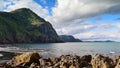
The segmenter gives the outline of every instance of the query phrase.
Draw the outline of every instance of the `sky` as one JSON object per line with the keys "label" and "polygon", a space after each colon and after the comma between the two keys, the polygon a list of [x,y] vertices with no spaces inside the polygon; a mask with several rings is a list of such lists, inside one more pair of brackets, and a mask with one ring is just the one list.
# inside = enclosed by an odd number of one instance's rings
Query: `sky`
{"label": "sky", "polygon": [[4,11],[8,12],[16,9],[23,8],[28,8],[30,9],[41,17],[50,22],[53,26],[59,35],[72,35],[76,38],[78,38],[82,40],[92,41],[97,40],[95,41],[104,40],[109,40],[120,41],[120,0],[0,0],[0,11]]}

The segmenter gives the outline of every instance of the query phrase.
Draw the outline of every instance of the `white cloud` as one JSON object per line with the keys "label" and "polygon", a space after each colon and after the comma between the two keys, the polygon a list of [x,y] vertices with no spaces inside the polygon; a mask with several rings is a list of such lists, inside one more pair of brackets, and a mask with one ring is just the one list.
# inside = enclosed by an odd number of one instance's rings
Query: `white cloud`
{"label": "white cloud", "polygon": [[[5,8],[8,8],[4,10],[6,11],[10,11],[20,8],[29,8],[33,11],[40,16],[45,18],[48,14],[48,10],[44,8],[41,8],[43,7],[34,1],[32,0],[7,0],[9,1],[5,1],[7,5],[10,5]],[[12,4],[11,5],[11,3],[12,3]]]}
{"label": "white cloud", "polygon": [[64,35],[62,34],[67,35],[73,35],[73,36],[82,40],[114,40],[118,41],[119,40],[120,42],[120,35],[119,37],[120,31],[120,25],[119,27],[120,23],[118,22],[114,22],[110,23],[102,21],[100,23],[99,21],[95,23],[88,22],[78,23],[71,24],[66,26],[67,27],[58,28],[55,30],[59,33],[57,34]]}
{"label": "white cloud", "polygon": [[107,13],[109,14],[114,13],[120,13],[120,7],[119,9],[120,4],[120,0],[58,0],[56,5],[53,9],[53,15],[52,17],[48,17],[47,19],[52,22],[57,23],[70,23],[68,22],[74,21],[78,19],[84,20],[85,19],[96,16]]}
{"label": "white cloud", "polygon": [[116,31],[117,32],[104,31],[94,31],[90,32],[80,33],[73,35],[77,38],[79,38],[83,40],[111,40],[120,41],[120,35],[119,37],[120,32]]}
{"label": "white cloud", "polygon": [[95,33],[93,32],[86,32],[84,33],[80,33],[73,35],[77,38],[82,39],[88,39],[95,35]]}
{"label": "white cloud", "polygon": [[[75,23],[76,24],[68,25],[67,26],[67,27],[58,28],[58,30],[56,27],[56,31],[59,33],[57,34],[69,34],[73,35],[77,33],[80,33],[88,31],[95,27],[93,24],[87,24]],[[66,26],[66,25],[65,24],[65,26]]]}
{"label": "white cloud", "polygon": [[[120,7],[119,9],[120,4],[120,0],[57,0],[56,6],[52,8],[52,16],[49,16],[48,13],[49,13],[47,9],[48,8],[42,8],[42,6],[37,3],[33,0],[8,0],[3,2],[3,0],[0,0],[0,10],[1,10],[5,7],[3,6],[7,6],[8,7],[4,10],[9,11],[14,10],[16,9],[26,7],[24,8],[29,8],[39,15],[40,16],[45,18],[52,23],[56,30],[58,34],[64,34],[73,35],[77,38],[84,39],[104,39],[120,39],[120,35],[119,37],[120,31],[120,23],[114,23],[110,24],[107,22],[95,23],[83,22],[92,17],[97,17],[100,21],[100,15],[107,14],[119,14],[120,12]],[[39,0],[42,1],[45,3],[46,0]]]}
{"label": "white cloud", "polygon": [[77,38],[79,38],[85,40],[89,40],[94,39],[92,40],[103,39],[107,39],[105,40],[109,39],[114,40],[119,40],[120,42],[120,35],[119,37],[120,31],[120,27],[117,25],[120,25],[120,23],[110,23],[112,24],[106,23],[99,23],[95,24],[91,24],[89,25],[93,25],[93,29],[92,27],[89,31],[79,32],[73,35]]}
{"label": "white cloud", "polygon": [[106,14],[120,14],[120,7],[119,9],[120,4],[120,0],[57,0],[56,6],[52,8],[53,12],[53,16],[48,16],[46,19],[52,23],[55,27],[57,32],[61,35],[62,34],[74,35],[76,38],[85,39],[92,39],[92,38],[96,39],[101,38],[101,39],[108,38],[117,39],[119,38],[119,41],[120,39],[120,38],[119,36],[118,38],[118,34],[120,33],[119,21],[117,24],[116,22],[111,24],[112,23],[106,22],[101,21],[100,23],[90,23],[88,20],[87,25],[85,21],[90,18],[95,17],[97,22],[101,20],[101,17],[99,16]]}
{"label": "white cloud", "polygon": [[2,11],[5,6],[5,4],[3,0],[0,0],[0,11]]}

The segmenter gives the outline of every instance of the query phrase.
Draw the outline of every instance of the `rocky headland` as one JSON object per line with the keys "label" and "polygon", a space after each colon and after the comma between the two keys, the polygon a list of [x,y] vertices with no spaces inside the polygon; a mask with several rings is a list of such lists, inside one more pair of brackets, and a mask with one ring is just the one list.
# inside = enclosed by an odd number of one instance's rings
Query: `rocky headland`
{"label": "rocky headland", "polygon": [[27,8],[22,8],[9,12],[0,12],[0,44],[9,44],[24,43],[53,43],[62,42],[59,37],[52,25],[51,23],[40,17],[35,13],[31,10]]}
{"label": "rocky headland", "polygon": [[95,56],[87,55],[82,56],[72,55],[62,55],[59,57],[51,57],[46,59],[41,57],[37,52],[28,52],[21,54],[14,57],[8,62],[4,63],[0,63],[0,68],[120,68],[120,56],[115,56],[115,59],[112,59],[108,57],[102,56],[104,55],[96,54]]}
{"label": "rocky headland", "polygon": [[64,42],[82,42],[82,40],[78,39],[71,35],[59,35],[59,38]]}

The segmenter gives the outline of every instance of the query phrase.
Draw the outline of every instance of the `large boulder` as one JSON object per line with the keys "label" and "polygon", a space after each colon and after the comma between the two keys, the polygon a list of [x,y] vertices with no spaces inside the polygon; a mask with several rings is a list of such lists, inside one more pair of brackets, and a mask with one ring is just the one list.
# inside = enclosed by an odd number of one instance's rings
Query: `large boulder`
{"label": "large boulder", "polygon": [[115,64],[116,64],[115,68],[120,68],[120,56],[115,56]]}
{"label": "large boulder", "polygon": [[14,66],[18,66],[22,64],[26,64],[25,63],[29,65],[34,62],[39,63],[40,56],[39,55],[37,52],[28,52],[24,53],[20,55],[16,56],[13,58],[12,57],[11,65]]}
{"label": "large boulder", "polygon": [[85,55],[81,57],[80,60],[83,61],[90,62],[92,58],[92,56],[90,55]]}
{"label": "large boulder", "polygon": [[97,54],[95,56],[91,61],[92,67],[95,68],[114,68],[114,64],[113,60],[108,57],[105,57],[101,55]]}
{"label": "large boulder", "polygon": [[120,56],[115,56],[115,60],[114,61],[116,65],[119,61],[120,57]]}
{"label": "large boulder", "polygon": [[120,68],[120,58],[115,67],[116,68]]}
{"label": "large boulder", "polygon": [[59,62],[60,60],[61,59],[54,57],[50,57],[52,58],[49,58],[53,65],[54,64],[55,64]]}
{"label": "large boulder", "polygon": [[80,67],[80,57],[79,56],[67,55],[63,55],[60,57],[61,61],[60,59],[61,64],[60,62],[60,67],[66,66],[68,68],[70,67],[71,68],[73,67],[78,68]]}

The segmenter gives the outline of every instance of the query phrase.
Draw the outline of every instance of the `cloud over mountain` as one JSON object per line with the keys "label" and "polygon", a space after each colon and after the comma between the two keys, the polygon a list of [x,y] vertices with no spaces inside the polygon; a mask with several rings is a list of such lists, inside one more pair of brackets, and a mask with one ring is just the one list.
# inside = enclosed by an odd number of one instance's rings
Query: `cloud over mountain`
{"label": "cloud over mountain", "polygon": [[21,8],[29,8],[40,16],[42,17],[46,17],[48,14],[48,10],[44,8],[42,8],[42,6],[37,3],[33,0],[8,0],[4,1],[0,0],[4,3],[0,4],[5,7],[2,8],[5,8],[4,11],[10,11]]}

